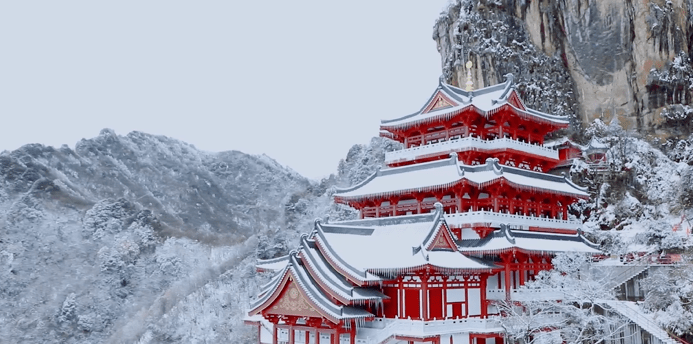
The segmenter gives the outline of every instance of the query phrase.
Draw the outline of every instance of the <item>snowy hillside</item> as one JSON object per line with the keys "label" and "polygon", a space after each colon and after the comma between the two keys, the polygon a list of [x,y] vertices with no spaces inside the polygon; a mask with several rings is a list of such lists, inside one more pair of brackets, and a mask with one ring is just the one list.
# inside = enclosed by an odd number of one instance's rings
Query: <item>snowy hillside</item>
{"label": "snowy hillside", "polygon": [[183,312],[188,301],[201,307],[200,297],[213,303],[203,312],[206,326],[195,326],[209,341],[226,341],[233,331],[244,331],[239,321],[229,321],[230,316],[241,312],[239,301],[245,301],[257,289],[247,267],[257,247],[257,234],[291,226],[283,207],[294,194],[301,194],[314,187],[311,182],[265,156],[255,157],[238,152],[206,153],[177,140],[135,132],[122,137],[105,129],[97,138],[79,141],[74,151],[64,146],[58,149],[35,144],[0,154],[0,342],[33,343],[62,343],[133,342],[146,333],[147,342],[181,341],[196,335],[195,331],[182,335],[165,327],[190,318],[171,316]]}
{"label": "snowy hillside", "polygon": [[267,258],[285,254],[295,245],[300,234],[310,230],[315,217],[349,218],[357,215],[348,208],[332,205],[331,196],[335,185],[351,185],[382,166],[385,151],[393,150],[398,144],[376,137],[367,145],[355,145],[340,164],[339,173],[318,183],[311,182],[266,156],[254,157],[239,152],[207,153],[174,139],[134,132],[122,137],[105,129],[98,137],[79,142],[74,149],[27,145],[15,151],[0,153],[0,342],[33,343],[127,343],[252,342],[255,332],[241,323],[245,308],[266,276],[256,276],[254,265],[257,256]]}

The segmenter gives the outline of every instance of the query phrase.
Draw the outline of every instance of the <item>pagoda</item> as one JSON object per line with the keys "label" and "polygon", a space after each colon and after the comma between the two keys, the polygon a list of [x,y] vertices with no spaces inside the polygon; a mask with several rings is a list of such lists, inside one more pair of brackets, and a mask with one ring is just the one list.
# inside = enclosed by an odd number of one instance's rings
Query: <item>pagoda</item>
{"label": "pagoda", "polygon": [[[380,135],[401,142],[404,149],[386,154],[384,167],[354,187],[336,190],[334,201],[358,209],[360,219],[333,223],[317,220],[311,232],[302,236],[298,247],[287,256],[259,262],[257,269],[276,272],[251,305],[246,323],[258,327],[258,343],[323,344],[503,343],[504,334],[498,319],[501,315],[494,302],[537,296],[523,294],[519,288],[541,271],[552,269],[552,257],[559,252],[599,253],[595,245],[586,240],[580,230],[581,222],[569,219],[568,206],[578,200],[588,198],[586,191],[563,176],[548,173],[568,157],[555,149],[544,146],[545,136],[570,125],[567,119],[526,108],[514,85],[512,75],[508,75],[504,83],[476,90],[463,89],[441,82],[421,109],[410,115],[381,122]],[[561,297],[545,293],[542,298]]]}

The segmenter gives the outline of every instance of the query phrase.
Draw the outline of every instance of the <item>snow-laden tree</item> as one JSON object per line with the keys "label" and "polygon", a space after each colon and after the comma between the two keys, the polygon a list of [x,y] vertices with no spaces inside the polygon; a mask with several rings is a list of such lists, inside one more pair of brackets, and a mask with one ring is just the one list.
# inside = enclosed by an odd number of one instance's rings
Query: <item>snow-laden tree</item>
{"label": "snow-laden tree", "polygon": [[651,269],[650,274],[644,280],[642,284],[646,293],[646,297],[643,306],[646,310],[653,313],[655,319],[658,323],[678,336],[686,336],[690,339],[693,335],[693,267],[690,263],[690,257],[688,257],[683,264],[655,269]]}
{"label": "snow-laden tree", "polygon": [[[554,270],[540,272],[534,280],[519,288],[513,300],[498,301],[499,310],[506,316],[499,318],[510,342],[529,344],[568,343],[595,343],[618,335],[627,322],[617,314],[606,311],[601,305],[604,300],[613,299],[613,291],[605,287],[608,276],[594,276],[590,273],[588,257],[582,254],[572,253],[564,253],[556,256],[553,261]],[[534,297],[523,298],[524,292]]]}

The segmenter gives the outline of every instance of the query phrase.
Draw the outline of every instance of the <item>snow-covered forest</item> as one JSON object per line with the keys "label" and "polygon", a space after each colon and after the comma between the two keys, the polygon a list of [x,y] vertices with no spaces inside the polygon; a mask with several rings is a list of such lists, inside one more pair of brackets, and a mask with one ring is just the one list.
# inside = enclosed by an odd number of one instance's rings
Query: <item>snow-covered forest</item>
{"label": "snow-covered forest", "polygon": [[[253,342],[254,330],[241,324],[245,307],[267,277],[254,271],[255,259],[281,256],[295,246],[300,234],[311,229],[313,218],[348,219],[357,216],[352,209],[331,203],[334,187],[355,184],[381,167],[385,152],[400,148],[399,144],[381,137],[353,147],[338,166],[335,174],[319,182],[310,182],[266,158],[234,153],[235,158],[201,152],[177,140],[138,133],[120,136],[105,130],[99,137],[80,143],[76,151],[31,145],[0,155],[2,169],[0,258],[2,265],[0,335],[18,342],[112,342],[158,343],[163,342]],[[592,201],[574,205],[572,214],[585,222],[584,230],[609,254],[624,254],[632,250],[689,253],[691,241],[684,231],[672,232],[675,224],[689,229],[692,169],[691,138],[655,142],[623,130],[615,121],[608,124],[597,120],[584,134],[609,144],[610,173],[598,177],[581,162],[576,162],[571,171],[576,182],[590,186]],[[195,187],[221,188],[217,197],[223,197],[224,189],[252,187],[275,192],[269,196],[257,192],[249,203],[229,202],[222,207],[208,201],[206,211],[215,212],[230,208],[244,214],[272,204],[265,197],[284,194],[282,209],[276,210],[283,222],[235,222],[213,227],[207,222],[174,231],[170,222],[191,210],[178,201],[197,193]],[[683,337],[693,328],[689,267],[685,265],[647,277],[647,296],[640,306],[658,322]],[[158,178],[135,177],[137,172],[155,168],[166,169]],[[193,184],[177,196],[174,186],[184,182]],[[105,185],[83,182],[100,178],[111,182]],[[154,185],[170,194],[157,197]],[[216,172],[221,164],[226,164],[225,173]],[[194,203],[192,209],[200,209],[202,203]],[[243,233],[245,226],[258,228]],[[149,142],[137,147],[137,140]],[[187,163],[172,163],[179,158]],[[549,278],[544,283],[557,283]]]}
{"label": "snow-covered forest", "polygon": [[[253,156],[238,152],[207,153],[172,138],[135,132],[123,136],[105,128],[96,138],[79,141],[74,149],[33,144],[0,153],[0,343],[256,343],[255,328],[242,325],[246,307],[269,276],[255,272],[255,259],[282,256],[297,245],[300,234],[311,230],[314,218],[351,219],[358,216],[353,209],[331,202],[335,188],[357,184],[382,166],[385,152],[401,148],[400,144],[382,137],[351,147],[330,177],[317,181],[308,180],[266,156]],[[653,322],[690,342],[693,338],[693,236],[689,233],[693,226],[693,66],[690,55],[693,2],[648,1],[646,6],[629,2],[606,15],[594,2],[555,3],[500,0],[470,1],[454,1],[436,24],[433,37],[439,44],[443,76],[453,83],[465,77],[461,67],[466,59],[474,60],[476,80],[487,85],[513,71],[528,107],[572,117],[574,126],[561,134],[584,146],[594,138],[607,146],[607,168],[597,172],[578,159],[569,170],[575,183],[589,188],[591,199],[571,206],[571,216],[584,222],[583,231],[608,255],[627,257],[634,252],[647,252],[654,259],[665,254],[681,255],[681,263],[642,274],[638,283],[644,294],[636,306]],[[514,304],[498,305],[513,315],[505,325],[510,337],[525,341],[556,342],[558,334],[572,342],[595,340],[624,321],[618,314],[601,314],[596,301],[614,297],[617,291],[598,274],[599,264],[567,254],[556,259],[556,271],[538,276],[526,289],[571,285],[570,305],[529,299],[521,311]],[[633,29],[633,39],[611,57],[603,48],[590,50],[589,40],[618,41],[619,30],[596,36],[584,18],[603,26],[625,13],[639,13],[619,27],[640,28],[647,22],[648,40]],[[568,314],[569,323],[562,323],[564,331],[543,335],[546,323],[527,317],[526,308]],[[646,60],[655,61],[648,70],[633,69]],[[596,60],[607,67],[585,67]]]}
{"label": "snow-covered forest", "polygon": [[47,147],[33,144],[0,155],[0,342],[31,343],[132,343],[253,342],[255,331],[241,323],[245,309],[267,276],[257,276],[254,266],[257,257],[268,258],[286,254],[317,217],[352,218],[357,215],[352,209],[331,204],[331,195],[336,185],[351,185],[375,171],[381,164],[385,151],[395,149],[399,144],[379,138],[366,145],[356,145],[350,150],[334,175],[320,182],[310,181],[265,156],[251,156],[239,152],[205,153],[174,139],[134,132],[122,137],[106,129],[98,137],[77,143],[76,149]]}

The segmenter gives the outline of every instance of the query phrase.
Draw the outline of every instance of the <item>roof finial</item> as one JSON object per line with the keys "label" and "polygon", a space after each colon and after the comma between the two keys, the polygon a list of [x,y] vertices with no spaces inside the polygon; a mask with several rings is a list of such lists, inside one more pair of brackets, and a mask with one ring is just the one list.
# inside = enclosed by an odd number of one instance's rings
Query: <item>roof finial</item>
{"label": "roof finial", "polygon": [[473,89],[473,84],[471,70],[472,65],[473,65],[471,61],[467,61],[466,65],[465,66],[467,70],[467,74],[466,89],[464,90],[468,91],[472,91]]}

